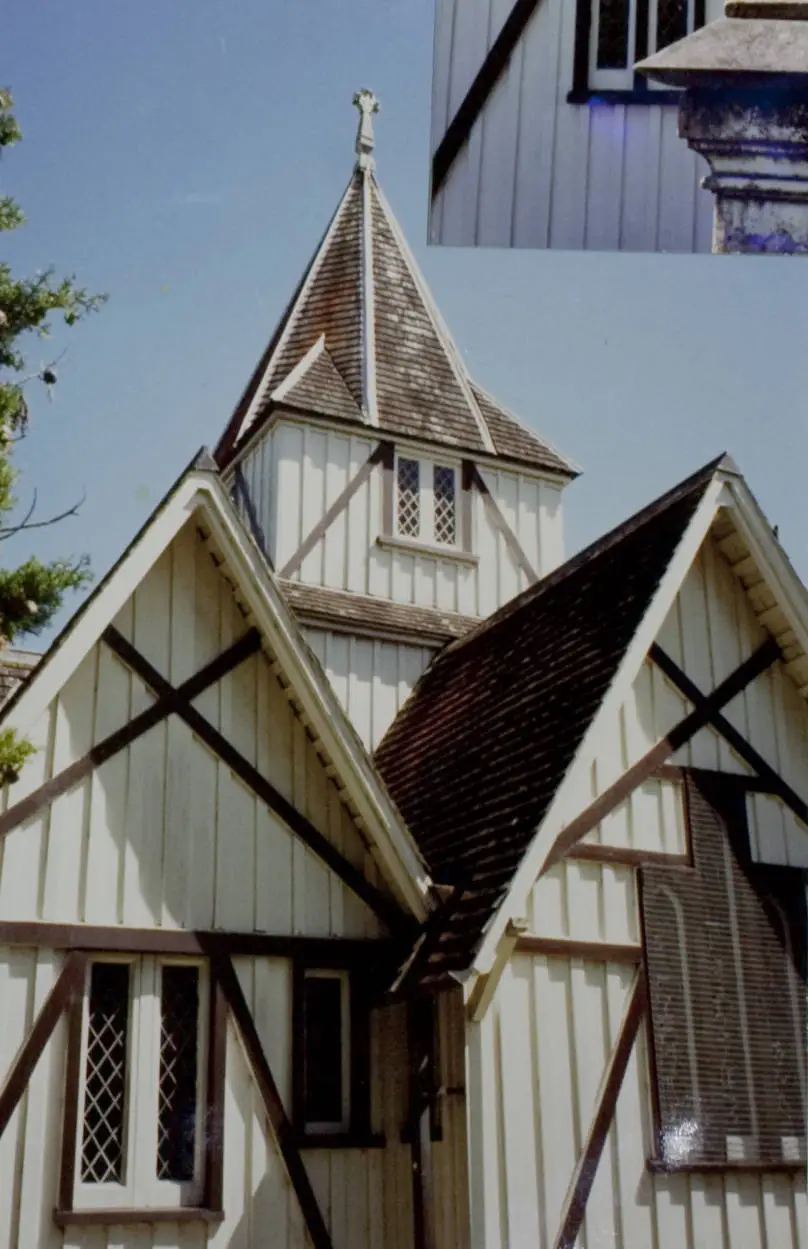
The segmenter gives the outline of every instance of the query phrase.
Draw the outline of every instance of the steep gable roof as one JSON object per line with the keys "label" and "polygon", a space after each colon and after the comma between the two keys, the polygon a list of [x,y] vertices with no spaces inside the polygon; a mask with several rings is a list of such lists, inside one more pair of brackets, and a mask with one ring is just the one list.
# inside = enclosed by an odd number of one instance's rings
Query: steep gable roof
{"label": "steep gable roof", "polygon": [[[389,433],[522,463],[569,479],[578,474],[576,467],[474,386],[370,166],[360,161],[310,264],[219,443],[215,457],[223,468],[278,406],[291,406],[313,414],[370,425]],[[301,364],[311,353],[312,359],[300,375]]]}
{"label": "steep gable roof", "polygon": [[375,762],[393,798],[417,840],[435,880],[456,887],[445,909],[441,938],[430,959],[426,982],[467,969],[486,927],[504,897],[609,688],[679,544],[722,461],[715,461],[532,587],[442,653],[424,675],[376,751]]}
{"label": "steep gable roof", "polygon": [[27,680],[1,709],[0,723],[26,735],[51,702],[56,697],[170,543],[192,518],[204,533],[246,617],[255,625],[294,698],[324,761],[341,779],[349,809],[360,824],[380,870],[402,906],[419,919],[426,917],[429,882],[421,856],[373,768],[365,750],[321,668],[305,642],[280,589],[261,552],[244,527],[210,457],[203,451],[181,476],[113,568],[69,622]]}

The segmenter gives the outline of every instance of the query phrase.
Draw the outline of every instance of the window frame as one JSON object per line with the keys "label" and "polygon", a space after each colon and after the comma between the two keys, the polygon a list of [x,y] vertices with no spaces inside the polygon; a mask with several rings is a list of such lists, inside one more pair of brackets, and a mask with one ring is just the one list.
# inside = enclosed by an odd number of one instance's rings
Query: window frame
{"label": "window frame", "polygon": [[[292,971],[292,1124],[298,1146],[302,1148],[379,1147],[385,1144],[385,1137],[371,1130],[371,1004],[369,987],[363,976],[354,972],[353,968],[328,966],[310,958],[295,958]],[[343,984],[342,1038],[344,1049],[342,1060],[344,1114],[340,1124],[307,1122],[305,1111],[305,1076],[304,995],[306,978],[339,978]]]}
{"label": "window frame", "polygon": [[[596,64],[597,40],[600,0],[576,0],[576,16],[571,89],[566,98],[570,104],[609,103],[619,104],[664,105],[679,104],[682,90],[654,83],[631,67],[649,54],[651,30],[656,28],[656,0],[630,0],[628,65],[625,69],[599,70]],[[706,0],[685,0],[688,4],[688,34],[706,24]]]}
{"label": "window frame", "polygon": [[[393,483],[393,536],[400,541],[429,546],[439,552],[444,550],[450,554],[462,549],[461,501],[462,497],[462,466],[450,457],[439,458],[396,450],[394,462]],[[399,466],[402,461],[418,464],[419,493],[418,534],[401,532],[399,519]],[[437,470],[452,472],[454,515],[454,539],[451,543],[440,540],[435,533],[435,475]]]}
{"label": "window frame", "polygon": [[[107,1212],[126,1213],[128,1223],[133,1214],[167,1217],[175,1221],[200,1218],[210,1222],[221,1217],[222,1155],[221,1142],[209,1127],[222,1122],[225,1080],[224,1004],[206,958],[113,952],[93,954],[87,964],[83,991],[69,1007],[65,1097],[62,1130],[62,1151],[57,1224],[95,1222]],[[92,969],[98,963],[124,964],[130,967],[123,1181],[87,1182],[81,1179],[90,993]],[[161,1180],[156,1176],[158,1132],[162,967],[181,966],[198,968],[196,1111],[193,1179],[189,1181]],[[145,1082],[139,1077],[144,1068],[154,1074]]]}
{"label": "window frame", "polygon": [[[638,908],[642,938],[644,976],[648,987],[648,1002],[645,1027],[651,1126],[651,1155],[647,1160],[648,1170],[655,1173],[683,1173],[748,1171],[792,1174],[805,1171],[808,1130],[799,1139],[780,1131],[782,1154],[780,1159],[766,1158],[748,1147],[753,1138],[737,1136],[731,1132],[725,1135],[725,1158],[720,1161],[696,1155],[667,1156],[663,1143],[667,1125],[664,1117],[660,1092],[660,1048],[655,1034],[649,964],[648,921],[644,894],[648,887],[642,866],[637,873]],[[734,844],[734,852],[747,869],[760,868],[759,887],[765,888],[765,874],[787,870],[799,875],[799,869],[785,869],[753,859],[749,834],[748,788],[745,776],[732,773],[703,772],[700,768],[682,768],[679,798],[682,804],[686,831],[687,863],[664,869],[670,880],[681,879],[681,872],[693,877],[697,870],[687,783],[688,777],[695,781],[701,775],[707,778],[720,778],[721,785],[738,787],[732,798],[744,815],[745,827],[732,827],[727,820],[728,799],[725,809],[715,808],[727,825],[726,832]],[[796,1016],[803,1014],[808,997],[808,977],[804,974],[808,960],[808,919],[804,918],[802,1004],[791,1002]],[[699,1025],[688,1017],[694,1005],[691,980],[684,973],[682,979],[687,1000],[688,1038],[691,1042]],[[786,947],[789,943],[788,918],[780,903],[775,901],[776,910],[781,913]],[[669,893],[674,910],[680,903],[675,891],[656,880],[655,887]],[[788,1158],[787,1141],[797,1141],[802,1152],[798,1158]],[[759,1089],[745,1092],[751,1112],[760,1097]],[[688,952],[684,943],[680,942],[680,958],[687,960]],[[804,1050],[797,1043],[796,1052],[805,1065]],[[803,1084],[808,1075],[808,1065],[803,1066]],[[744,1028],[742,1013],[738,1022]]]}

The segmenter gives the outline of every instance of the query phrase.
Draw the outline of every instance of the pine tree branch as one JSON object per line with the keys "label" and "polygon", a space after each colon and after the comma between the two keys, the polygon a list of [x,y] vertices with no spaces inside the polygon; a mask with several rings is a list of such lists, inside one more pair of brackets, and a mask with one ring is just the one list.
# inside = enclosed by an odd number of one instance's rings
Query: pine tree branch
{"label": "pine tree branch", "polygon": [[43,521],[33,522],[30,519],[34,512],[37,501],[36,491],[30,508],[23,521],[13,526],[7,527],[0,527],[0,541],[6,540],[19,532],[49,527],[71,516],[77,516],[80,508],[86,500],[86,490],[83,490],[81,498],[69,508],[62,512]]}

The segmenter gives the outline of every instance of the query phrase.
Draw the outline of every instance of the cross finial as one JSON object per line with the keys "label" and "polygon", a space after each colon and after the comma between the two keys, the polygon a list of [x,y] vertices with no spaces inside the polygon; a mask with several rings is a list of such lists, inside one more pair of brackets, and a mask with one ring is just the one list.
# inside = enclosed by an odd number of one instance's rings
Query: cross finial
{"label": "cross finial", "polygon": [[366,169],[374,169],[375,163],[372,154],[374,147],[374,139],[372,119],[373,114],[379,111],[379,101],[373,92],[367,89],[362,89],[353,96],[353,104],[358,108],[360,116],[355,148],[358,158],[358,167]]}

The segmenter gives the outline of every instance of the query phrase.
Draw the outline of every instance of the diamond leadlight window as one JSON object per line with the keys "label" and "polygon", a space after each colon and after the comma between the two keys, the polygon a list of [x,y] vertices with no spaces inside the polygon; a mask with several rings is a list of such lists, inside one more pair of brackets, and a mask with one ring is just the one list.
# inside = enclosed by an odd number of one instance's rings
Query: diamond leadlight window
{"label": "diamond leadlight window", "polygon": [[420,531],[420,465],[418,460],[399,458],[397,469],[397,483],[398,503],[397,510],[399,534],[418,538]]}
{"label": "diamond leadlight window", "polygon": [[434,469],[434,536],[437,543],[454,545],[456,541],[456,504],[455,471],[450,467],[436,465]]}
{"label": "diamond leadlight window", "polygon": [[160,1061],[158,1095],[157,1177],[162,1180],[187,1181],[194,1177],[197,1109],[199,993],[199,971],[197,967],[165,965],[162,969],[161,988]]}
{"label": "diamond leadlight window", "polygon": [[124,1175],[130,971],[128,963],[95,963],[92,968],[90,986],[81,1163],[81,1180],[86,1183],[123,1182]]}

